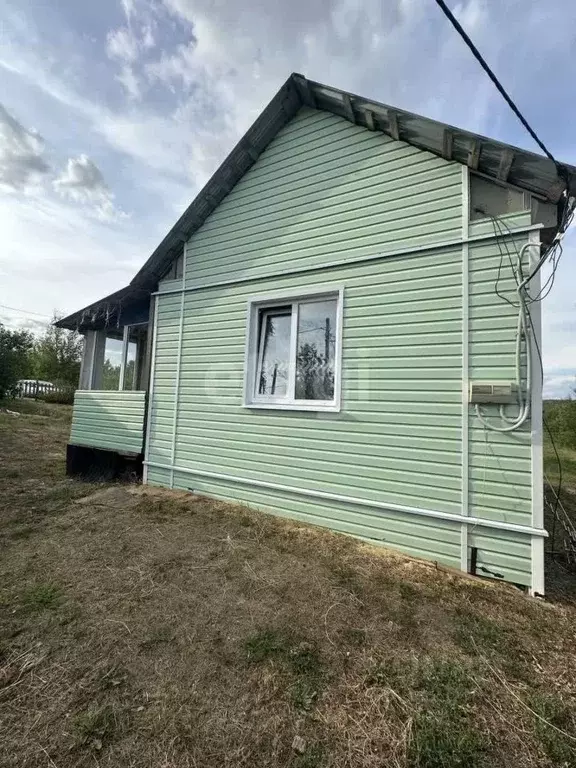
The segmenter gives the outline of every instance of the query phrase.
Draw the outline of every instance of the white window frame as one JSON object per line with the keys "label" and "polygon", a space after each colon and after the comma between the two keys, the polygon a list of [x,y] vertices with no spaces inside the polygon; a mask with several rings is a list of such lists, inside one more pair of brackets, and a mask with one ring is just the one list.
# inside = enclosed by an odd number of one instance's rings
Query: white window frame
{"label": "white window frame", "polygon": [[[342,324],[344,300],[344,290],[342,286],[323,285],[307,288],[303,291],[287,290],[248,298],[244,377],[244,407],[252,409],[268,409],[327,412],[339,412],[341,408],[342,331]],[[334,369],[334,397],[331,401],[317,400],[298,400],[294,398],[298,317],[298,302],[308,302],[328,299],[337,299]],[[290,356],[288,383],[288,396],[284,397],[257,394],[256,389],[260,364],[259,321],[260,313],[292,305],[291,319]]]}

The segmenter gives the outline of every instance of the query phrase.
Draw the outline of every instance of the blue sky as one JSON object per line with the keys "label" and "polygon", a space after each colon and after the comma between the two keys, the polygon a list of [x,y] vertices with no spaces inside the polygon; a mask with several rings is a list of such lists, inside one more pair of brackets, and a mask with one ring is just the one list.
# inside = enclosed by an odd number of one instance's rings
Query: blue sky
{"label": "blue sky", "polygon": [[[530,149],[533,144],[432,0],[245,0],[100,0],[96,3],[0,0],[0,305],[0,322],[37,328],[55,309],[67,313],[126,284],[291,71]],[[576,5],[570,0],[468,0],[451,6],[547,145],[564,161],[576,164],[575,103],[573,99]],[[554,290],[543,306],[546,391],[549,396],[567,394],[576,374],[576,235],[569,234]]]}

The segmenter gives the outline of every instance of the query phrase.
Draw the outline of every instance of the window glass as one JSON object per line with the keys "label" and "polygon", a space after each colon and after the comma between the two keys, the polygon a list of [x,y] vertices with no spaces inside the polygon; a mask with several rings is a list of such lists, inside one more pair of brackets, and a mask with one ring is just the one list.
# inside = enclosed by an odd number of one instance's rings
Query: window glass
{"label": "window glass", "polygon": [[291,307],[262,311],[261,315],[258,371],[257,376],[257,395],[267,395],[271,397],[285,397],[288,391],[291,323]]}
{"label": "window glass", "polygon": [[136,371],[136,366],[137,344],[135,341],[129,341],[127,347],[126,361],[125,366],[123,388],[125,390],[131,390],[136,389],[135,377]]}
{"label": "window glass", "polygon": [[332,400],[334,396],[337,300],[333,299],[299,303],[297,348],[296,355],[296,370],[295,399],[300,400]]}
{"label": "window glass", "polygon": [[101,384],[100,388],[104,390],[118,390],[119,386],[122,354],[122,338],[107,335],[106,340],[103,366]]}

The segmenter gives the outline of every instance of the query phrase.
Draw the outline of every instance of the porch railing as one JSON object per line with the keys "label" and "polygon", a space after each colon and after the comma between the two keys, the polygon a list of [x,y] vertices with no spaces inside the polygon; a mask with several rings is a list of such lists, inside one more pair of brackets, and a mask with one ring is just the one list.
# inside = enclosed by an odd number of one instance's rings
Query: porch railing
{"label": "porch railing", "polygon": [[70,444],[104,449],[126,454],[139,454],[143,451],[145,410],[146,404],[146,391],[91,390],[79,390],[75,393]]}

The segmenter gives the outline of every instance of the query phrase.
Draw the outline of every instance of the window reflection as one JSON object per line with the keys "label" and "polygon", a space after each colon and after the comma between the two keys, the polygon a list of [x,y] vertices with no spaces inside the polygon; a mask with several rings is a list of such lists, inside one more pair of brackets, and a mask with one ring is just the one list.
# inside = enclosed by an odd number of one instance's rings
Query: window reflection
{"label": "window reflection", "polygon": [[261,323],[259,352],[258,383],[258,394],[280,397],[286,397],[288,390],[288,380],[290,345],[291,317],[291,308],[283,309],[277,308],[262,313]]}
{"label": "window reflection", "polygon": [[305,400],[332,400],[334,396],[334,377],[335,365],[337,300],[332,299],[312,302],[304,302],[299,305],[295,398]]}

